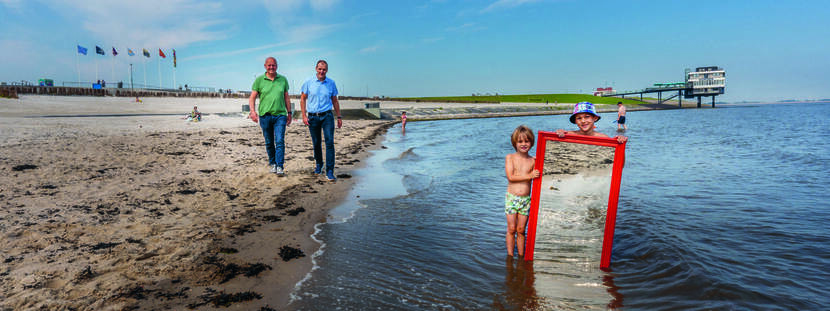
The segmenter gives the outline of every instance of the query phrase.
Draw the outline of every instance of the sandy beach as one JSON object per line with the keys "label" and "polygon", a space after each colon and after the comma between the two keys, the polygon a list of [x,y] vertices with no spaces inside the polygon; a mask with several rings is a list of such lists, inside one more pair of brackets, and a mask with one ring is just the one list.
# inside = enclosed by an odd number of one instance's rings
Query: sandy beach
{"label": "sandy beach", "polygon": [[[266,308],[279,309],[287,303],[291,289],[311,268],[310,256],[318,246],[309,236],[315,224],[325,220],[328,209],[343,197],[352,184],[349,173],[376,143],[376,139],[393,123],[385,121],[347,120],[336,134],[338,182],[331,183],[311,174],[313,163],[307,128],[298,121],[287,129],[286,177],[269,174],[260,128],[244,116],[238,100],[146,98],[140,105],[124,98],[26,96],[18,100],[0,99],[0,131],[2,138],[0,193],[0,261],[0,310],[57,309],[94,310],[216,308],[242,310]],[[197,104],[205,115],[202,122],[188,122],[181,117]],[[134,114],[130,116],[99,116],[112,114]]]}

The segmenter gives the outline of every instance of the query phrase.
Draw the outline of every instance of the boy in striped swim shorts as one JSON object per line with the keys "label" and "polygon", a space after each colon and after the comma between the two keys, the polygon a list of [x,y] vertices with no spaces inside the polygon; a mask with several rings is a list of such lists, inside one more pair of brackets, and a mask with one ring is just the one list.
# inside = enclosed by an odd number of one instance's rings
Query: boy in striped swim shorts
{"label": "boy in striped swim shorts", "polygon": [[516,152],[505,156],[505,171],[508,182],[507,191],[505,197],[505,211],[507,222],[506,244],[508,256],[514,256],[514,245],[518,250],[518,256],[523,257],[525,246],[525,229],[528,219],[530,199],[531,180],[540,176],[540,172],[534,168],[535,158],[527,154],[534,143],[534,135],[531,129],[521,124],[511,135],[511,142]]}

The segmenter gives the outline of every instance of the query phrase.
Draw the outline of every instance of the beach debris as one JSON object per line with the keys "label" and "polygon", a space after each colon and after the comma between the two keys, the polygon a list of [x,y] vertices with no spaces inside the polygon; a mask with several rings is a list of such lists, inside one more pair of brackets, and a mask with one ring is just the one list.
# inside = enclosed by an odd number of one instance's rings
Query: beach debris
{"label": "beach debris", "polygon": [[282,220],[280,216],[272,215],[266,215],[262,217],[263,222],[264,221],[271,222],[277,222]]}
{"label": "beach debris", "polygon": [[227,190],[225,192],[226,196],[227,194],[228,200],[232,200],[236,199],[239,195],[240,194],[234,194]]}
{"label": "beach debris", "polygon": [[218,250],[218,253],[227,254],[231,254],[238,253],[238,250],[234,248],[227,248],[223,247]]}
{"label": "beach debris", "polygon": [[222,130],[218,133],[221,135],[232,134],[231,132],[224,130]]}
{"label": "beach debris", "polygon": [[280,250],[279,255],[282,260],[286,262],[296,258],[306,257],[305,256],[304,252],[300,249],[291,247],[287,245],[280,247]]}
{"label": "beach debris", "polygon": [[232,304],[238,302],[243,302],[262,298],[261,294],[255,292],[249,291],[231,294],[227,294],[223,291],[218,292],[208,287],[203,294],[198,297],[203,301],[200,303],[194,303],[186,305],[188,308],[193,309],[210,303],[215,307],[228,307]]}
{"label": "beach debris", "polygon": [[275,311],[277,310],[272,308],[268,305],[265,306],[260,308],[259,311]]}
{"label": "beach debris", "polygon": [[20,284],[22,285],[24,289],[28,289],[30,288],[34,289],[41,288],[43,285],[43,278],[35,275],[34,274],[30,274],[21,279]]}
{"label": "beach debris", "polygon": [[95,277],[95,273],[91,270],[91,266],[86,266],[85,268],[78,273],[75,277],[75,283],[80,283],[84,281],[89,280]]}
{"label": "beach debris", "polygon": [[339,179],[347,179],[352,177],[353,176],[347,173],[342,173],[335,176]]}
{"label": "beach debris", "polygon": [[189,195],[194,194],[198,192],[198,190],[188,189],[184,189],[186,190],[180,190],[175,193],[186,195]]}
{"label": "beach debris", "polygon": [[212,173],[216,170],[212,169],[201,169],[199,170],[198,171],[198,172],[203,173],[210,174],[208,173]]}
{"label": "beach debris", "polygon": [[257,276],[262,272],[266,270],[272,270],[271,266],[261,263],[245,264],[241,266],[234,263],[227,263],[215,256],[210,256],[205,259],[204,263],[206,264],[215,266],[217,269],[214,276],[219,280],[219,285],[230,280],[241,274],[247,277],[252,277]]}
{"label": "beach debris", "polygon": [[286,214],[289,216],[296,216],[301,213],[306,211],[305,210],[303,207],[299,207],[297,208],[286,211]]}
{"label": "beach debris", "polygon": [[94,251],[96,250],[107,249],[112,248],[121,244],[120,242],[114,242],[110,243],[104,242],[100,242],[90,247],[90,250]]}
{"label": "beach debris", "polygon": [[22,164],[24,165],[19,165],[12,167],[12,170],[15,171],[22,171],[27,170],[34,169],[38,168],[38,166],[30,164]]}

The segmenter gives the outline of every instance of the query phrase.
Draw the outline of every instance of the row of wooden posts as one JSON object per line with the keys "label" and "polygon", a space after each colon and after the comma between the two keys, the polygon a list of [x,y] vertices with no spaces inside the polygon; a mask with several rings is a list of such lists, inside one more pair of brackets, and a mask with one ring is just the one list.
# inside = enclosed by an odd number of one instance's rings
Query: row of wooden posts
{"label": "row of wooden posts", "polygon": [[19,94],[53,95],[64,96],[107,96],[130,97],[199,97],[222,98],[245,98],[249,95],[242,93],[195,92],[189,91],[172,91],[156,90],[134,89],[120,89],[116,88],[98,89],[75,87],[51,86],[32,86],[10,85],[2,85],[0,88],[0,97],[17,98]]}

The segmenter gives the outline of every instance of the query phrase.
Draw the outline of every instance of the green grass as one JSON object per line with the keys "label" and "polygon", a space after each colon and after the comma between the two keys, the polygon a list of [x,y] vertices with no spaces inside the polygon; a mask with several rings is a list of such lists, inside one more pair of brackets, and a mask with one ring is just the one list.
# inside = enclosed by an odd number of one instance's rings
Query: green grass
{"label": "green grass", "polygon": [[587,101],[596,104],[609,104],[614,105],[620,101],[627,105],[641,104],[641,102],[634,100],[611,97],[599,97],[590,95],[576,94],[529,94],[525,95],[509,95],[487,96],[453,96],[394,98],[400,100],[428,102],[462,102],[466,103],[483,102],[513,102],[536,103],[575,103]]}

